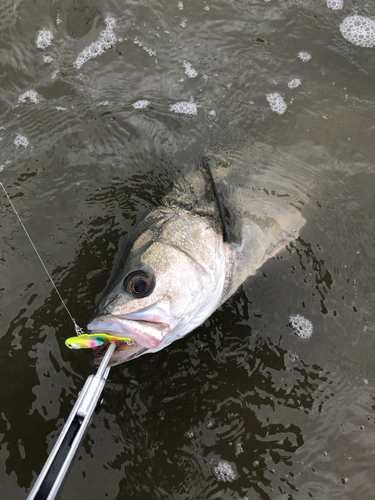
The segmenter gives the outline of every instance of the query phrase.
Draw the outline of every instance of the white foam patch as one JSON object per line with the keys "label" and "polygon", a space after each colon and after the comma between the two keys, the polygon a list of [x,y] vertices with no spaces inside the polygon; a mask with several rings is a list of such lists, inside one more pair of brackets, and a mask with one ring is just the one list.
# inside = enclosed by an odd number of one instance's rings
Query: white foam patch
{"label": "white foam patch", "polygon": [[214,468],[214,473],[218,480],[222,482],[232,482],[236,477],[236,475],[231,465],[227,462],[222,461],[215,467]]}
{"label": "white foam patch", "polygon": [[275,92],[274,93],[268,94],[266,97],[268,102],[269,102],[271,110],[281,115],[282,114],[286,111],[287,107],[287,105],[282,97],[279,93]]}
{"label": "white foam patch", "polygon": [[150,103],[150,101],[146,100],[139,100],[135,102],[131,105],[135,108],[133,109],[143,109],[147,107]]}
{"label": "white foam patch", "polygon": [[177,5],[179,10],[183,10],[183,2],[179,1]]}
{"label": "white foam patch", "polygon": [[44,55],[43,57],[43,61],[44,63],[48,63],[49,64],[53,62],[53,58],[49,55]]}
{"label": "white foam patch", "polygon": [[239,441],[238,443],[235,444],[235,453],[238,458],[238,454],[239,455],[244,452],[242,445]]}
{"label": "white foam patch", "polygon": [[184,60],[183,65],[185,69],[185,73],[189,78],[193,78],[197,76],[198,76],[198,72],[192,67],[191,63],[185,61]]}
{"label": "white foam patch", "polygon": [[53,39],[53,35],[52,32],[45,28],[38,32],[38,35],[36,41],[36,46],[41,49],[44,50],[49,46],[51,45]]}
{"label": "white foam patch", "polygon": [[288,83],[288,87],[291,88],[296,88],[301,85],[301,80],[298,78],[297,78],[290,80]]}
{"label": "white foam patch", "polygon": [[339,10],[343,8],[344,2],[343,0],[327,0],[327,7],[333,10]]}
{"label": "white foam patch", "polygon": [[56,17],[56,24],[58,24],[58,25],[62,23],[63,22],[61,18],[59,12]]}
{"label": "white foam patch", "polygon": [[181,101],[170,106],[170,111],[177,113],[193,115],[197,115],[197,108],[198,108],[197,104],[192,101]]}
{"label": "white foam patch", "polygon": [[77,58],[73,64],[77,69],[81,68],[84,63],[103,54],[108,49],[112,48],[117,41],[117,39],[113,31],[116,25],[116,20],[113,18],[106,18],[104,21],[106,25],[106,29],[101,31],[99,37],[79,54]]}
{"label": "white foam patch", "polygon": [[353,44],[358,46],[365,47],[374,47],[375,43],[375,21],[369,18],[363,16],[355,15],[346,17],[339,27],[340,31],[344,38]]}
{"label": "white foam patch", "polygon": [[143,47],[143,42],[139,41],[137,37],[136,37],[133,42],[134,44],[138,45],[143,48],[143,50],[151,56],[156,56],[157,54],[154,50],[148,47],[144,46]]}
{"label": "white foam patch", "polygon": [[19,102],[25,103],[27,99],[30,99],[31,102],[35,103],[35,104],[39,102],[38,95],[34,90],[28,90],[21,95],[19,96],[18,101]]}
{"label": "white foam patch", "polygon": [[313,332],[313,326],[311,322],[306,318],[299,314],[294,316],[290,316],[289,320],[291,325],[297,336],[306,339],[311,337]]}
{"label": "white foam patch", "polygon": [[143,50],[151,56],[155,56],[157,55],[156,51],[155,51],[152,49],[148,47],[144,46],[143,49]]}
{"label": "white foam patch", "polygon": [[305,51],[301,51],[298,53],[298,57],[304,62],[306,62],[310,60],[312,56],[311,55],[311,54]]}
{"label": "white foam patch", "polygon": [[29,143],[28,139],[26,137],[21,135],[22,134],[17,134],[16,138],[15,138],[14,143],[18,149],[20,146],[27,147],[28,143]]}

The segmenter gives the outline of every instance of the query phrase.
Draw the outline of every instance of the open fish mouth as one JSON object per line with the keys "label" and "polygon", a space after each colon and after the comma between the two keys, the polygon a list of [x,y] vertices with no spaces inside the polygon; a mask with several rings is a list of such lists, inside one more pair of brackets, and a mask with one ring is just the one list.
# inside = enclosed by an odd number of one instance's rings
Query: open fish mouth
{"label": "open fish mouth", "polygon": [[165,323],[156,323],[139,320],[128,319],[124,317],[110,316],[99,316],[88,325],[88,329],[90,333],[98,331],[119,337],[129,337],[133,343],[134,342],[145,348],[157,348],[170,330],[169,324]]}
{"label": "open fish mouth", "polygon": [[[130,342],[120,342],[116,343],[116,349],[111,359],[110,365],[117,364],[137,356],[149,349],[154,349],[158,347],[170,330],[170,324],[145,321],[116,316],[104,315],[96,318],[86,326],[90,333],[100,332],[117,337],[131,338]],[[110,343],[106,343],[96,349],[94,356],[95,360],[96,365],[104,355]]]}
{"label": "open fish mouth", "polygon": [[[116,349],[113,354],[109,362],[109,366],[114,366],[123,362],[128,361],[142,354],[148,350],[148,349],[132,341],[128,342],[116,342]],[[100,346],[95,350],[93,354],[93,358],[92,362],[94,366],[98,367],[100,364],[111,342],[106,342]]]}

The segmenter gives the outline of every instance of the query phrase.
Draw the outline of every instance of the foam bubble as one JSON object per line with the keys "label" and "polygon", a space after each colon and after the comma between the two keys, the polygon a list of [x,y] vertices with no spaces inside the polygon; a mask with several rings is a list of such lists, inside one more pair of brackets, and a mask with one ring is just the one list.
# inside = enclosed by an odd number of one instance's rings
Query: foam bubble
{"label": "foam bubble", "polygon": [[19,96],[18,101],[19,102],[25,103],[27,98],[29,98],[31,102],[35,103],[35,104],[39,102],[38,95],[34,90],[30,90],[23,93],[23,94]]}
{"label": "foam bubble", "polygon": [[287,107],[287,105],[282,97],[279,93],[275,92],[274,93],[268,94],[267,94],[266,98],[270,105],[272,111],[273,111],[281,115],[282,114],[286,111]]}
{"label": "foam bubble", "polygon": [[51,45],[53,39],[53,35],[52,32],[45,28],[38,32],[38,35],[36,41],[36,46],[41,49],[44,50],[50,45]]}
{"label": "foam bubble", "polygon": [[297,336],[304,339],[309,338],[312,336],[313,330],[313,326],[311,322],[306,318],[299,314],[294,316],[290,316],[289,320],[291,325]]}
{"label": "foam bubble", "polygon": [[339,27],[340,31],[344,38],[353,44],[363,47],[374,47],[375,43],[375,22],[371,19],[363,16],[355,15],[346,17]]}
{"label": "foam bubble", "polygon": [[180,101],[170,106],[170,111],[177,113],[195,115],[197,114],[197,108],[198,108],[197,104],[192,101]]}
{"label": "foam bubble", "polygon": [[61,18],[59,12],[56,17],[56,24],[58,24],[58,25],[62,23],[63,22]]}
{"label": "foam bubble", "polygon": [[156,56],[157,54],[154,50],[148,47],[144,46],[143,49],[143,50],[151,56]]}
{"label": "foam bubble", "polygon": [[300,84],[301,86],[301,80],[299,78],[295,78],[291,80],[288,83],[288,87],[291,88],[297,88]]}
{"label": "foam bubble", "polygon": [[53,62],[53,60],[52,56],[48,55],[43,55],[43,61],[44,63],[48,63],[49,64]]}
{"label": "foam bubble", "polygon": [[338,10],[342,9],[344,4],[343,0],[327,0],[327,7],[333,10]]}
{"label": "foam bubble", "polygon": [[222,461],[215,467],[214,468],[214,473],[218,480],[222,482],[232,482],[236,477],[236,475],[230,463]]}
{"label": "foam bubble", "polygon": [[179,10],[183,10],[183,2],[179,1],[177,5]]}
{"label": "foam bubble", "polygon": [[236,456],[237,456],[242,453],[244,452],[242,445],[240,442],[239,442],[235,444],[235,452]]}
{"label": "foam bubble", "polygon": [[139,100],[135,102],[131,105],[135,108],[133,109],[143,109],[147,107],[150,103],[150,101],[146,100]]}
{"label": "foam bubble", "polygon": [[85,63],[89,60],[94,58],[102,54],[107,50],[113,47],[117,40],[117,39],[113,31],[116,25],[116,20],[112,18],[106,18],[104,21],[106,25],[106,29],[101,31],[99,37],[79,54],[77,58],[73,64],[78,70]]}
{"label": "foam bubble", "polygon": [[306,62],[310,60],[312,56],[311,55],[311,54],[305,51],[301,51],[298,53],[298,57],[304,62]]}
{"label": "foam bubble", "polygon": [[20,135],[22,134],[17,134],[16,139],[15,137],[14,144],[15,144],[17,148],[21,146],[26,147],[27,147],[28,143],[29,143],[28,139],[24,136]]}
{"label": "foam bubble", "polygon": [[185,61],[184,60],[183,65],[185,69],[185,73],[189,78],[193,78],[197,76],[198,76],[198,72],[192,67],[191,63]]}
{"label": "foam bubble", "polygon": [[104,22],[108,30],[113,31],[116,26],[116,20],[112,17],[108,17],[104,19]]}
{"label": "foam bubble", "polygon": [[143,50],[151,56],[156,56],[157,54],[154,50],[148,47],[144,46],[143,47],[143,42],[139,41],[137,37],[136,37],[133,42],[134,44],[138,45],[143,48]]}
{"label": "foam bubble", "polygon": [[182,22],[180,24],[181,27],[184,28],[187,26],[187,21],[186,20],[182,20]]}

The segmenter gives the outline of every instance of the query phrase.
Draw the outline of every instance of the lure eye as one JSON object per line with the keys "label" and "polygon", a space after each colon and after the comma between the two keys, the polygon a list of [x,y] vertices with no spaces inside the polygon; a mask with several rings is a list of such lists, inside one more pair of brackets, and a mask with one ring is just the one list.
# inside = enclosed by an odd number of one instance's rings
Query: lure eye
{"label": "lure eye", "polygon": [[145,272],[141,271],[136,271],[129,274],[125,279],[123,285],[125,290],[129,293],[139,298],[145,297],[151,293],[154,287],[154,281],[151,275]]}

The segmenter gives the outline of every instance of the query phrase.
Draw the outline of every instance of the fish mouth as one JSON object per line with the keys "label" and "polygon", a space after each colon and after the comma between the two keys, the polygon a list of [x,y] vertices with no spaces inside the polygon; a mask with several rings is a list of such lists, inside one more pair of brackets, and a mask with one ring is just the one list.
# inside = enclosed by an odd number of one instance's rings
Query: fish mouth
{"label": "fish mouth", "polygon": [[92,321],[88,326],[89,333],[98,332],[104,333],[118,337],[130,337],[132,342],[148,349],[157,348],[170,330],[169,324],[165,323],[156,323],[139,320],[133,320],[117,316],[99,316]]}
{"label": "fish mouth", "polygon": [[[117,342],[115,351],[108,365],[112,366],[131,359],[145,352],[150,349],[156,349],[161,343],[170,330],[170,325],[167,323],[162,323],[132,319],[128,319],[128,316],[120,316],[104,315],[96,318],[91,322],[87,326],[89,333],[102,332],[120,338],[130,338],[131,342]],[[94,364],[98,366],[110,343],[105,343],[96,350],[94,356]]]}
{"label": "fish mouth", "polygon": [[[134,342],[116,342],[116,348],[108,364],[111,367],[133,359],[148,351],[148,349],[143,347],[138,344]],[[110,342],[106,342],[100,346],[94,351],[93,356],[91,363],[93,367],[99,367],[110,344]]]}

